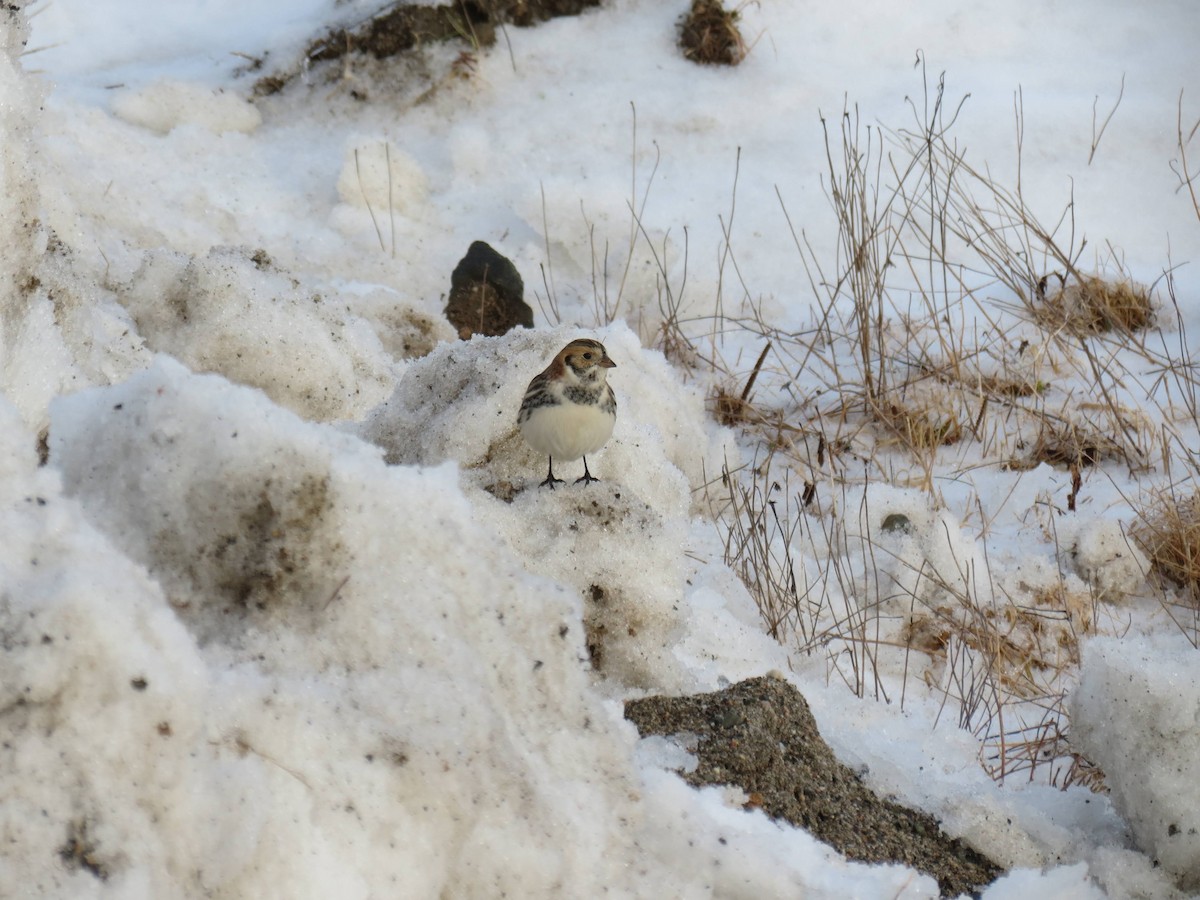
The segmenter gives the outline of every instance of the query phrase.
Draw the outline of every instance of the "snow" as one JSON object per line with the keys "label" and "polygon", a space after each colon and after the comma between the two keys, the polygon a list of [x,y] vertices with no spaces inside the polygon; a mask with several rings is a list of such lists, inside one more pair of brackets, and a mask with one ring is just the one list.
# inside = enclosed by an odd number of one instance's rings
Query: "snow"
{"label": "snow", "polygon": [[1181,637],[1130,636],[1124,639],[1098,638],[1086,646],[1079,686],[1073,697],[1072,720],[1080,747],[1104,769],[1112,786],[1114,805],[1129,822],[1139,842],[1190,891],[1200,887],[1200,831],[1196,819],[1195,792],[1199,774],[1195,749],[1199,739],[1200,692],[1189,674],[1194,648]]}
{"label": "snow", "polygon": [[164,134],[181,125],[197,125],[217,134],[232,131],[251,133],[262,123],[261,114],[246,100],[236,95],[214,90],[200,84],[172,81],[160,81],[139,90],[123,91],[115,95],[112,104],[112,113],[125,122]]}
{"label": "snow", "polygon": [[197,371],[221,372],[239,383],[256,386],[282,406],[315,420],[348,419],[364,414],[386,396],[392,366],[374,330],[345,303],[323,291],[300,287],[285,273],[275,270],[263,253],[249,253],[243,248],[215,247],[202,259],[164,251],[150,253],[129,282],[116,288],[117,297],[151,350],[171,353]]}
{"label": "snow", "polygon": [[[1169,897],[1197,889],[1194,652],[1153,599],[1145,556],[1127,537],[1139,477],[1115,463],[1085,473],[1080,516],[1064,512],[1072,476],[1054,467],[1000,468],[981,451],[925,471],[882,449],[886,472],[861,460],[820,481],[817,504],[788,536],[767,536],[775,560],[788,556],[823,637],[816,653],[776,642],[725,555],[728,535],[713,518],[722,477],[778,479],[781,515],[804,475],[708,416],[704,360],[719,359],[745,378],[762,345],[754,320],[815,340],[816,299],[789,221],[829,273],[838,255],[820,116],[836,136],[844,108],[874,129],[911,127],[943,69],[956,134],[971,163],[1010,185],[1018,173],[1016,103],[1024,113],[1019,170],[1025,199],[1042,221],[1055,222],[1069,201],[1085,264],[1153,284],[1170,265],[1183,319],[1161,314],[1153,340],[1185,352],[1196,328],[1200,221],[1178,179],[1177,120],[1195,121],[1194,8],[1182,0],[1146,12],[1069,2],[1018,11],[998,2],[903,9],[870,0],[811,9],[770,2],[741,8],[752,52],[737,69],[695,68],[673,46],[681,5],[625,0],[529,29],[507,28],[462,78],[457,45],[427,47],[415,60],[308,70],[280,95],[252,99],[253,78],[298,67],[305,42],[381,9],[381,0],[179,4],[54,0],[4,12],[0,27],[0,593],[0,882],[31,896],[433,896],[936,897],[936,882],[906,867],[850,863],[803,831],[746,810],[735,790],[690,789],[669,770],[694,765],[685,736],[639,740],[621,709],[629,696],[706,691],[773,670],[801,688],[829,744],[878,791],[920,808],[1010,870],[984,897]],[[971,647],[940,665],[902,647],[902,634],[939,641],[944,617],[1040,609],[1051,596],[1067,605],[1053,624],[1017,617],[1011,642],[1066,670],[1072,745],[1103,769],[1111,796],[1020,772],[992,780],[990,735],[950,695],[981,671]],[[537,491],[545,463],[516,432],[516,411],[528,382],[568,340],[587,335],[605,342],[620,410],[612,440],[588,462],[600,484]],[[539,327],[459,343],[440,314],[454,264],[477,238],[505,253],[522,273]],[[983,368],[1048,384],[1046,408],[1089,410],[1065,352],[1006,311],[981,326],[967,303],[945,322],[1001,333]],[[765,372],[759,390],[817,397],[830,353]],[[1143,416],[1167,402],[1144,364],[1113,390]],[[872,670],[853,651],[867,612],[884,624]],[[663,355],[673,304],[696,349]],[[1056,643],[1068,632],[1084,640],[1079,668]],[[1197,436],[1185,416],[1167,423],[1184,447]],[[1125,92],[1096,147],[1096,126]],[[1028,423],[1004,424],[1033,442]]]}

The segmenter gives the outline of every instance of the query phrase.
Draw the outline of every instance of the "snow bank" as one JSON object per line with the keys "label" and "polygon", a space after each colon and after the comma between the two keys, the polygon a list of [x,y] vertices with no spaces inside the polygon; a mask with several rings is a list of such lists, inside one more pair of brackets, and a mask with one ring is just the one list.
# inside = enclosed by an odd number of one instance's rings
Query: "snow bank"
{"label": "snow bank", "polygon": [[[200,832],[195,846],[175,842],[165,867],[177,874],[197,870],[202,887],[244,895],[275,891],[310,896],[320,885],[346,896],[393,891],[405,895],[547,894],[552,883],[601,864],[596,821],[577,813],[633,789],[621,736],[587,694],[574,598],[549,583],[524,574],[500,544],[476,528],[457,490],[454,468],[387,470],[371,449],[346,436],[306,425],[259,394],[163,360],[123,386],[76,395],[55,405],[51,454],[90,518],[167,588],[161,612],[174,608],[207,655],[212,680],[201,707],[212,717],[193,768],[224,787],[178,813],[179,834]],[[445,555],[444,546],[471,548],[469,557]],[[552,752],[556,777],[538,756]],[[223,854],[204,840],[222,834]]]}
{"label": "snow bank", "polygon": [[[633,769],[634,730],[620,719],[619,704],[602,702],[589,671],[582,600],[576,591],[532,573],[460,489],[455,465],[387,467],[374,447],[278,408],[260,393],[161,359],[122,385],[79,392],[52,407],[51,458],[73,500],[61,497],[51,468],[37,470],[19,426],[13,429],[15,472],[3,473],[13,530],[38,540],[30,522],[46,518],[75,537],[54,539],[51,553],[15,541],[1,559],[44,589],[0,608],[22,652],[4,657],[6,689],[34,698],[0,721],[17,797],[8,831],[17,838],[0,857],[7,883],[43,884],[53,894],[162,895],[185,889],[227,896],[588,896],[600,885],[623,896],[936,896],[933,881],[901,868],[845,864],[806,834],[729,807],[718,792],[695,793],[672,776]],[[506,527],[537,536],[561,524],[562,506],[535,493]],[[609,534],[609,550],[631,560],[647,534],[623,527]],[[659,575],[633,566],[630,605],[642,603],[636,572],[651,586]],[[24,495],[29,479],[37,479],[45,505]],[[600,525],[585,525],[578,543],[601,538]]]}
{"label": "snow bank", "polygon": [[275,267],[264,252],[230,247],[215,247],[203,258],[162,250],[148,253],[140,269],[118,295],[151,349],[172,354],[195,370],[220,373],[233,381],[262,388],[271,398],[308,419],[323,420],[358,417],[384,398],[391,383],[390,363],[373,328],[338,298],[327,296]]}
{"label": "snow bank", "polygon": [[[106,539],[85,523],[77,503],[63,497],[55,471],[37,467],[33,439],[8,403],[0,400],[4,462],[0,475],[0,530],[5,536],[0,554],[2,652],[0,656],[0,724],[5,802],[0,809],[6,849],[0,855],[0,882],[41,896],[79,896],[125,866],[135,871],[125,884],[136,892],[167,875],[163,867],[176,830],[190,815],[204,818],[217,798],[207,791],[218,788],[188,763],[188,750],[204,744],[205,673],[193,643],[144,570],[121,556]],[[214,832],[196,833],[193,852],[213,851]]]}
{"label": "snow bank", "polygon": [[566,328],[544,332],[518,330],[504,336],[442,346],[408,368],[394,395],[371,414],[360,433],[385,448],[392,463],[433,464],[450,458],[461,464],[480,518],[501,534],[529,570],[572,586],[583,602],[588,655],[593,667],[624,687],[676,691],[696,685],[672,650],[686,627],[681,609],[691,493],[705,470],[719,471],[726,434],[704,425],[701,397],[680,385],[659,354],[642,350],[635,336],[623,325],[596,332],[618,364],[609,376],[618,397],[618,421],[612,440],[588,464],[603,482],[585,487],[571,484],[582,464],[560,464],[557,473],[569,483],[554,491],[538,489],[547,461],[527,446],[517,430],[516,415],[527,383],[579,330]]}
{"label": "snow bank", "polygon": [[1071,708],[1072,738],[1083,754],[1103,768],[1116,807],[1127,819],[1140,846],[1189,891],[1200,890],[1200,767],[1200,687],[1195,679],[1196,649],[1182,637],[1147,637],[1130,634],[1120,638],[1096,638],[1085,645],[1079,686],[1073,694]]}

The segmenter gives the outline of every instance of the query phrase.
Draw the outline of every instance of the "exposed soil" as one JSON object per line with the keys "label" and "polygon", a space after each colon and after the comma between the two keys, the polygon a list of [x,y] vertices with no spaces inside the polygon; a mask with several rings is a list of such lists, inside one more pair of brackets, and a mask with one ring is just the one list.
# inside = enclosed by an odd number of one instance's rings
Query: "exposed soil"
{"label": "exposed soil", "polygon": [[89,834],[89,823],[85,818],[70,822],[66,841],[58,850],[59,857],[68,870],[84,870],[101,882],[107,881],[109,876],[109,864],[101,855],[97,846]]}
{"label": "exposed soil", "polygon": [[653,697],[626,702],[625,715],[643,735],[695,734],[698,738],[696,771],[679,775],[694,786],[737,785],[749,795],[748,808],[761,808],[766,814],[804,829],[854,861],[903,863],[936,878],[943,896],[976,893],[1003,872],[1001,867],[961,841],[944,835],[934,817],[876,796],[852,769],[839,762],[821,736],[803,695],[781,678],[761,677],[744,681],[719,692],[688,697]]}
{"label": "exposed soil", "polygon": [[679,44],[685,58],[697,63],[709,65],[736,65],[746,56],[747,48],[737,24],[740,17],[738,11],[725,9],[719,0],[694,0],[688,13],[680,22]]}
{"label": "exposed soil", "polygon": [[[379,59],[389,58],[429,43],[460,39],[475,48],[491,46],[495,41],[495,30],[498,25],[530,26],[555,17],[578,14],[587,9],[599,5],[600,0],[455,0],[442,5],[416,5],[397,3],[357,26],[335,30],[311,41],[304,58],[312,64],[336,60],[348,54],[364,54]],[[294,72],[278,72],[261,78],[255,83],[254,92],[258,97],[273,94],[283,89],[298,73]]]}

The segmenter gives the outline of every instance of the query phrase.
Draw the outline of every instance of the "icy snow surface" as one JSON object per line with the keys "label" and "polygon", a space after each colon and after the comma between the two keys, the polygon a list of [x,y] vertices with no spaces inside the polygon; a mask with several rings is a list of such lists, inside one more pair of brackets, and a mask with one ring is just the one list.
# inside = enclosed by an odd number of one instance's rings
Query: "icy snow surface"
{"label": "icy snow surface", "polygon": [[[673,44],[683,2],[612,0],[580,16],[504,32],[464,67],[458,45],[428,47],[408,61],[301,67],[305,42],[381,9],[380,0],[181,3],[49,0],[0,12],[0,574],[0,894],[60,897],[936,897],[934,879],[903,867],[850,863],[803,831],[773,822],[718,790],[693,791],[667,770],[689,764],[679,744],[639,742],[620,705],[629,696],[707,690],[777,669],[803,690],[828,742],[879,791],[921,808],[1009,869],[985,898],[1169,897],[1198,883],[1195,654],[1147,597],[1145,559],[1125,540],[1131,477],[1120,465],[1088,480],[1090,509],[1078,519],[1036,512],[1064,502],[1071,476],[1055,468],[939,470],[937,494],[880,477],[835,490],[838,532],[812,523],[794,563],[799,585],[844,617],[867,603],[896,622],[960,594],[996,610],[1014,593],[1089,596],[1107,603],[1106,636],[1084,651],[1081,689],[1072,706],[1083,745],[1110,777],[1113,797],[1014,777],[997,784],[980,764],[988,751],[944,697],[950,675],[882,649],[876,688],[857,698],[823,652],[799,654],[769,637],[749,592],[727,565],[706,489],[760,450],[707,415],[703,366],[678,367],[661,353],[664,281],[686,286],[685,318],[700,351],[712,350],[711,313],[811,329],[815,302],[796,239],[834,270],[837,230],[827,201],[822,114],[836,134],[843,109],[890,130],[912,125],[943,69],[959,142],[1005,184],[1018,176],[1014,102],[1023,109],[1020,179],[1037,216],[1055,222],[1066,204],[1088,238],[1085,261],[1151,283],[1170,265],[1190,335],[1200,333],[1200,221],[1178,179],[1177,101],[1194,122],[1200,95],[1194,48],[1200,14],[1190,0],[1154,5],[853,2],[820,6],[772,0],[740,7],[752,52],[738,69],[697,68]],[[523,388],[564,343],[582,332],[606,342],[620,413],[611,443],[589,463],[600,484],[537,491],[544,464],[515,430]],[[457,343],[440,315],[453,266],[477,238],[509,255],[540,302],[536,329]],[[747,331],[717,346],[744,377],[761,344]],[[254,78],[287,69],[301,74],[282,94],[254,98]],[[1094,134],[1124,84],[1124,95],[1090,162]]]}

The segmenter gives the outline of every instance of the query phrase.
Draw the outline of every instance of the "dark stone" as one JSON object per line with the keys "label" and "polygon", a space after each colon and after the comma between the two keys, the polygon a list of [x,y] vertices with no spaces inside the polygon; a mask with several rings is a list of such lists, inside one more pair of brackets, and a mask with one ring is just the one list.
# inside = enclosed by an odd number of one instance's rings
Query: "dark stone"
{"label": "dark stone", "polygon": [[747,680],[718,692],[688,697],[651,697],[626,702],[625,715],[643,735],[696,734],[698,769],[680,776],[693,786],[736,785],[749,795],[748,808],[761,808],[765,814],[803,828],[851,859],[870,863],[893,862],[904,864],[935,877],[943,896],[976,893],[1003,872],[1001,867],[961,841],[944,835],[933,816],[876,796],[853,770],[838,761],[820,735],[804,697],[781,678],[764,677]]}
{"label": "dark stone", "polygon": [[451,276],[452,289],[467,287],[470,282],[489,281],[499,290],[518,299],[523,298],[523,280],[513,264],[505,257],[484,241],[474,241],[470,246],[467,253],[457,265]]}
{"label": "dark stone", "polygon": [[523,300],[523,280],[513,264],[485,242],[475,240],[452,274],[451,287],[445,312],[446,317],[457,330],[461,339],[468,339],[474,334],[501,335],[518,326],[533,328],[533,311]]}

